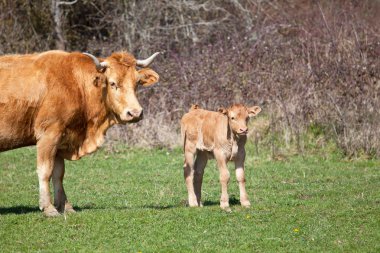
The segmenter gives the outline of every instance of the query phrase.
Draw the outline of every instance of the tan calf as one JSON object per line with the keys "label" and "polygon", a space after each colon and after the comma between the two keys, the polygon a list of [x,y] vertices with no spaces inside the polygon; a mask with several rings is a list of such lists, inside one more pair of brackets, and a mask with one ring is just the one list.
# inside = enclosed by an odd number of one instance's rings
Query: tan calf
{"label": "tan calf", "polygon": [[197,105],[193,105],[188,113],[183,116],[181,120],[181,132],[183,141],[185,161],[184,166],[184,176],[188,193],[188,198],[189,206],[202,206],[201,201],[201,189],[204,170],[209,158],[215,158],[220,172],[221,194],[220,207],[230,212],[229,203],[229,197],[227,191],[227,186],[230,178],[230,174],[227,167],[227,161],[235,161],[236,176],[239,184],[241,205],[248,208],[250,204],[245,188],[244,164],[245,158],[245,146],[248,130],[247,125],[249,118],[257,115],[261,110],[260,106],[247,107],[240,104],[235,104],[227,109],[221,108],[217,112],[200,109]]}

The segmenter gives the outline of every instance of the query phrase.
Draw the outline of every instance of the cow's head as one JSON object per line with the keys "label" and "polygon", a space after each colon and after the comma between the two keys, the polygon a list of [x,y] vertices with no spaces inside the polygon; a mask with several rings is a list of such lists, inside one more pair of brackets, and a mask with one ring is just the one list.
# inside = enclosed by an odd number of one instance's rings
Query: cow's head
{"label": "cow's head", "polygon": [[105,78],[104,82],[105,86],[103,93],[104,98],[109,111],[111,111],[116,117],[118,122],[123,124],[128,123],[137,122],[143,118],[143,110],[137,98],[136,92],[138,85],[149,86],[154,84],[158,81],[159,76],[156,72],[149,68],[147,68],[153,60],[159,53],[156,53],[144,60],[136,60],[131,54],[124,52],[117,52],[119,53],[114,53],[109,57],[100,60],[92,55],[85,53],[88,56],[94,61],[97,71],[103,74]]}
{"label": "cow's head", "polygon": [[261,110],[262,109],[258,106],[247,107],[243,105],[239,104],[234,104],[236,105],[233,105],[227,109],[223,108],[219,108],[218,111],[228,117],[228,121],[231,129],[234,134],[241,135],[245,135],[248,133],[248,129],[247,124],[250,118],[257,115]]}

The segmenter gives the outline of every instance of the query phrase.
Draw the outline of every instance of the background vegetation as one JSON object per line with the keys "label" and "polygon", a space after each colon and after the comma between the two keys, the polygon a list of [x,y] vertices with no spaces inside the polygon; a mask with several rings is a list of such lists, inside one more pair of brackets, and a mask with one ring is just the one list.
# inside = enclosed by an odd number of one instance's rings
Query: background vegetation
{"label": "background vegetation", "polygon": [[[380,0],[286,0],[168,0],[62,1],[0,0],[0,54],[25,53],[55,49],[90,52],[104,57],[115,51],[128,50],[141,59],[156,51],[166,51],[151,65],[161,76],[160,84],[139,90],[139,98],[145,110],[145,119],[137,124],[112,128],[108,133],[107,146],[89,157],[66,164],[65,189],[78,213],[52,219],[45,219],[38,208],[38,185],[35,169],[35,148],[26,148],[0,153],[0,252],[9,252],[268,252],[333,251],[356,252],[378,252],[380,237],[380,191],[379,159],[353,159],[357,157],[380,157],[380,27],[379,22]],[[186,192],[182,172],[183,159],[179,144],[179,120],[193,102],[210,110],[236,102],[260,105],[264,111],[251,122],[246,165],[247,189],[253,208],[243,210],[238,203],[238,190],[233,171],[229,190],[232,213],[222,212],[219,207],[220,188],[214,160],[206,168],[203,191],[204,205],[203,209],[186,207]]]}
{"label": "background vegetation", "polygon": [[308,142],[307,133],[319,135],[318,145],[323,148],[327,140],[332,140],[349,156],[380,156],[380,26],[378,20],[380,0],[357,0],[316,1],[294,0],[283,1],[273,0],[217,0],[177,1],[119,0],[113,1],[87,0],[68,2],[51,1],[5,0],[0,2],[0,53],[27,53],[58,48],[69,50],[88,51],[100,56],[106,56],[116,50],[128,50],[142,59],[153,52],[165,50],[166,54],[158,58],[153,66],[161,76],[161,82],[154,87],[139,90],[140,98],[147,114],[141,123],[127,127],[116,128],[109,132],[109,139],[118,141],[125,140],[132,145],[147,146],[175,146],[179,144],[179,119],[193,102],[212,110],[236,102],[262,105],[261,130],[252,132],[251,138],[258,146],[269,145],[274,156],[291,149],[296,152],[303,153]]}

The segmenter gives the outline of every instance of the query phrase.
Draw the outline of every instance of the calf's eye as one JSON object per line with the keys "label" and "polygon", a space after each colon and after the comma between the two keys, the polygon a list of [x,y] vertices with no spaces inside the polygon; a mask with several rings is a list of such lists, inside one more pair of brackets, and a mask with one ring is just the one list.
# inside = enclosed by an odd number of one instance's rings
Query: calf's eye
{"label": "calf's eye", "polygon": [[118,88],[115,82],[110,82],[111,89],[112,88],[117,89]]}

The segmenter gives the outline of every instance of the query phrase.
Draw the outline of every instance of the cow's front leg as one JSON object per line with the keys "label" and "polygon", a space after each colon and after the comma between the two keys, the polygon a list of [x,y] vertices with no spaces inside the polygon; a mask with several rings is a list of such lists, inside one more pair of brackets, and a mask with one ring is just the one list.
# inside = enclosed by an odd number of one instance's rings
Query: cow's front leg
{"label": "cow's front leg", "polygon": [[54,205],[60,213],[61,212],[75,212],[71,204],[67,201],[67,197],[64,190],[63,184],[63,180],[65,171],[65,167],[64,160],[63,158],[57,155],[55,158],[53,173],[52,179],[54,188]]}
{"label": "cow's front leg", "polygon": [[251,206],[249,199],[248,200],[248,195],[246,191],[245,185],[245,181],[244,164],[245,156],[243,153],[242,155],[237,157],[235,160],[236,177],[239,185],[240,197],[240,201],[242,206],[247,208]]}
{"label": "cow's front leg", "polygon": [[214,151],[215,158],[216,158],[220,174],[221,194],[220,202],[220,206],[222,209],[226,211],[231,212],[231,210],[229,206],[229,202],[228,187],[228,183],[230,178],[230,174],[228,170],[227,164],[227,160],[223,152]]}
{"label": "cow's front leg", "polygon": [[49,184],[52,176],[54,165],[54,161],[56,153],[56,149],[59,137],[57,134],[51,133],[45,131],[42,136],[37,143],[37,171],[39,182],[39,208],[43,211],[45,216],[50,217],[57,216],[60,214],[56,209],[51,203],[50,190]]}

